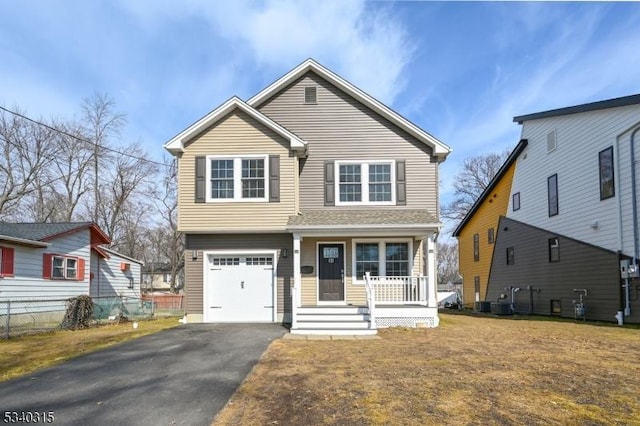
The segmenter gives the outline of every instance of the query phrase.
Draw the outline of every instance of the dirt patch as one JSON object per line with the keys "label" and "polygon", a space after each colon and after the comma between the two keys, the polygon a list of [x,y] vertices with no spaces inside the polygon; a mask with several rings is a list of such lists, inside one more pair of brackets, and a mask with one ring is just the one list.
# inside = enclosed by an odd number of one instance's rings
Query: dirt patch
{"label": "dirt patch", "polygon": [[434,329],[380,329],[380,340],[337,340],[325,341],[279,340],[274,342],[225,408],[214,421],[214,425],[255,425],[330,424],[369,425],[395,424],[412,425],[523,424],[640,425],[640,330],[563,322],[523,321],[450,315],[441,315],[441,327]]}

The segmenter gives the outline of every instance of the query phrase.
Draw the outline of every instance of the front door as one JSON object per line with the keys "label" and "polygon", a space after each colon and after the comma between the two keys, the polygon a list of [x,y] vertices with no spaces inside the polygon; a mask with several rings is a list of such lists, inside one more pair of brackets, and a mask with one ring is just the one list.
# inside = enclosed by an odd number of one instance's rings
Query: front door
{"label": "front door", "polygon": [[319,285],[318,293],[320,302],[342,302],[345,300],[344,293],[344,244],[319,244],[318,249],[318,273]]}

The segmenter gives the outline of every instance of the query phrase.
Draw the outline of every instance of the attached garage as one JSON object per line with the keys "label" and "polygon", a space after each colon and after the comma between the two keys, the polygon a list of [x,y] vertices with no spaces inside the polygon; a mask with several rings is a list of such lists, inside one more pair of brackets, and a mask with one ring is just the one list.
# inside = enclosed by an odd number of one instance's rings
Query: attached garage
{"label": "attached garage", "polygon": [[204,322],[274,322],[276,318],[275,287],[275,252],[239,253],[207,253],[204,262],[203,316]]}

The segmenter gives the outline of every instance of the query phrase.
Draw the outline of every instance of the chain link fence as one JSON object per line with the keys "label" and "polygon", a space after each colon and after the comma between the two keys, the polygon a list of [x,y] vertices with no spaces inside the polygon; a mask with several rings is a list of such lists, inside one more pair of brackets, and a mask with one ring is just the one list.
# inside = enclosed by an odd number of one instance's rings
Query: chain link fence
{"label": "chain link fence", "polygon": [[[26,334],[43,332],[61,329],[67,306],[68,299],[46,299],[40,300],[34,299],[16,300],[0,301],[0,338],[7,338]],[[93,319],[98,323],[107,323],[126,319],[144,319],[156,316],[184,316],[183,295],[146,294],[139,298],[123,296],[103,297],[96,297],[92,298],[94,306]]]}

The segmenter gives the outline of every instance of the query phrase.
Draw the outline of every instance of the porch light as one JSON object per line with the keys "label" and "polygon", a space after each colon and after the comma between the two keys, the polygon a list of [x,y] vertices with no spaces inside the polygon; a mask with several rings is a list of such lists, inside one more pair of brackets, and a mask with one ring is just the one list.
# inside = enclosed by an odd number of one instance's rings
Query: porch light
{"label": "porch light", "polygon": [[281,248],[281,253],[283,258],[287,258],[288,256],[288,250],[287,248],[283,248],[282,250]]}
{"label": "porch light", "polygon": [[197,250],[192,250],[192,260],[197,260],[198,256],[198,254]]}

